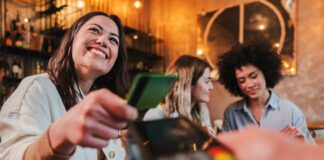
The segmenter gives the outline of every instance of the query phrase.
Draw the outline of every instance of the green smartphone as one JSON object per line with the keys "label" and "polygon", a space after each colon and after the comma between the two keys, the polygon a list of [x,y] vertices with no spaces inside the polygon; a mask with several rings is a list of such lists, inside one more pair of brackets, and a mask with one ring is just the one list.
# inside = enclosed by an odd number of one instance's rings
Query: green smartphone
{"label": "green smartphone", "polygon": [[167,94],[173,85],[177,78],[177,74],[171,74],[147,73],[143,73],[141,74],[137,74],[134,79],[131,86],[130,90],[126,97],[127,103],[135,107],[139,110],[144,110],[155,107],[160,103]]}

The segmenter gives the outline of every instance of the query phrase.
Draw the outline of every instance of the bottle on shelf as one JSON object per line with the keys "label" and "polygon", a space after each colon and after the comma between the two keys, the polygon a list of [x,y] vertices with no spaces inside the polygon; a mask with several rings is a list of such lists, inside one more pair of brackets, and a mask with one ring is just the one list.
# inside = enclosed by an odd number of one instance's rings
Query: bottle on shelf
{"label": "bottle on shelf", "polygon": [[19,57],[14,57],[13,62],[11,66],[11,78],[14,80],[18,80],[23,78],[23,71],[21,63],[19,59],[17,58]]}
{"label": "bottle on shelf", "polygon": [[14,46],[21,47],[23,46],[23,38],[22,33],[24,29],[24,26],[21,26],[20,15],[20,13],[17,9],[16,19],[12,20],[11,23],[11,32],[13,36]]}
{"label": "bottle on shelf", "polygon": [[44,64],[44,61],[41,60],[37,60],[35,64],[34,68],[32,72],[32,74],[41,74],[46,72],[46,68]]}
{"label": "bottle on shelf", "polygon": [[5,45],[8,46],[13,46],[13,41],[12,36],[9,31],[6,31],[5,36]]}

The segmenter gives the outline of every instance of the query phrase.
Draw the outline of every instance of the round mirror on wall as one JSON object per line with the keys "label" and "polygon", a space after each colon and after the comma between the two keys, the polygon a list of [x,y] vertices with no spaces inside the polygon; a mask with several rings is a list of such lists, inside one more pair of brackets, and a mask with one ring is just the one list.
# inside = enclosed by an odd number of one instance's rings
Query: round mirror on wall
{"label": "round mirror on wall", "polygon": [[239,4],[229,7],[222,8],[199,16],[199,25],[201,32],[200,37],[203,41],[206,58],[213,68],[212,75],[214,79],[218,79],[216,65],[218,56],[229,50],[232,46],[238,43],[244,43],[255,37],[262,37],[268,40],[277,49],[283,60],[283,75],[296,75],[296,21],[295,10],[296,6],[294,0],[257,0],[252,2]]}

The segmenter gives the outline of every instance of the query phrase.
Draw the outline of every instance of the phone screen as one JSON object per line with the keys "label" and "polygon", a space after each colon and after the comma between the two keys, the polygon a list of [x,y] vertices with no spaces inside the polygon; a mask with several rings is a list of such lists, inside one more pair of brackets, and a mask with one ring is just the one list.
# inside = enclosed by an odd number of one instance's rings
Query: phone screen
{"label": "phone screen", "polygon": [[137,109],[141,110],[145,110],[157,106],[167,94],[177,78],[177,74],[138,74],[134,79],[129,92],[126,98],[127,102],[131,105],[136,107]]}

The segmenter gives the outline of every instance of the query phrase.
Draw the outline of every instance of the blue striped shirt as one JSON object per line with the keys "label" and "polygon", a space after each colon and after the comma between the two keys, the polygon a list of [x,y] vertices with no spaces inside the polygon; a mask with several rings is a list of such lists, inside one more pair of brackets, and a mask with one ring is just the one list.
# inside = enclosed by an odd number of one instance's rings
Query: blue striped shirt
{"label": "blue striped shirt", "polygon": [[[285,99],[278,97],[274,91],[270,91],[270,98],[266,106],[260,121],[260,128],[268,129],[269,130],[278,131],[282,130],[285,126],[290,125],[294,127],[299,128],[303,132],[306,137],[307,143],[315,143],[307,127],[306,120],[303,114],[296,105],[289,101]],[[251,111],[247,105],[246,100],[242,99],[230,105],[226,110],[224,114],[223,125],[222,129],[225,133],[227,131],[238,130],[245,127],[247,125],[254,125],[258,126],[257,122],[253,116]]]}

